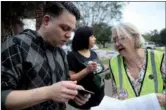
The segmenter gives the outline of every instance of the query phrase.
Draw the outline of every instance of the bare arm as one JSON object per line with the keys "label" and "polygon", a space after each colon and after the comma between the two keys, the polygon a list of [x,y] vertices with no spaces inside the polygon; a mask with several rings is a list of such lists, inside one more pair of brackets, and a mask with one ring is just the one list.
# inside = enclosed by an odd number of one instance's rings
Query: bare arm
{"label": "bare arm", "polygon": [[166,107],[165,104],[166,106],[166,94],[158,93],[156,93],[156,95],[160,104],[162,107]]}
{"label": "bare arm", "polygon": [[75,81],[76,79],[78,81],[85,77],[88,73],[87,69],[86,68],[80,71],[81,72],[76,73],[72,71],[70,71],[70,76],[71,80]]}
{"label": "bare arm", "polygon": [[7,109],[11,110],[22,109],[35,105],[48,100],[52,100],[56,102],[61,102],[63,103],[68,101],[69,100],[74,99],[78,92],[77,90],[81,90],[84,89],[83,87],[76,84],[76,81],[62,81],[60,82],[52,84],[54,85],[48,86],[47,86],[35,89],[29,90],[13,91],[8,94],[5,105]]}
{"label": "bare arm", "polygon": [[49,99],[49,95],[47,91],[48,91],[48,87],[43,87],[39,88],[30,90],[16,90],[15,92],[15,90],[9,93],[7,97],[5,105],[7,109],[11,110],[15,110],[22,109],[35,105],[45,101]]}
{"label": "bare arm", "polygon": [[92,62],[88,64],[86,68],[82,69],[81,71],[77,73],[72,71],[70,72],[70,76],[71,80],[75,81],[76,79],[78,81],[85,77],[87,74],[91,73],[97,69],[97,63],[96,62]]}

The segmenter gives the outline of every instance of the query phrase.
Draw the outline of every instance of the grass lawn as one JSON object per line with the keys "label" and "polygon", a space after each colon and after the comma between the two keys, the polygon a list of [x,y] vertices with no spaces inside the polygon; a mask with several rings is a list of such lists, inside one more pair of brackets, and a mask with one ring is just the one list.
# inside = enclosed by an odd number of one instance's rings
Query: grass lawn
{"label": "grass lawn", "polygon": [[109,59],[104,59],[103,61],[100,57],[100,59],[103,64],[108,66],[109,64]]}
{"label": "grass lawn", "polygon": [[101,60],[103,64],[108,64],[109,62],[109,60],[107,59],[105,60]]}
{"label": "grass lawn", "polygon": [[164,51],[164,47],[160,48],[162,47],[157,47],[154,49],[161,51],[165,52]]}
{"label": "grass lawn", "polygon": [[109,47],[107,48],[101,48],[99,49],[106,50],[114,50],[114,48],[113,47]]}

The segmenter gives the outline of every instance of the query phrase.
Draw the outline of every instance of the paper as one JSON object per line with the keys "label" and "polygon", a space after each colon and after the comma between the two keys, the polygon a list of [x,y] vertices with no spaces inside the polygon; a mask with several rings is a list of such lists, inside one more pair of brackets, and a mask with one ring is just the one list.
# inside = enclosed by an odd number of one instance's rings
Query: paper
{"label": "paper", "polygon": [[106,96],[105,95],[100,105],[95,107],[91,108],[91,110],[161,110],[161,108],[155,93],[151,93],[153,94],[150,94],[134,98],[128,99],[121,101],[123,100],[120,100]]}

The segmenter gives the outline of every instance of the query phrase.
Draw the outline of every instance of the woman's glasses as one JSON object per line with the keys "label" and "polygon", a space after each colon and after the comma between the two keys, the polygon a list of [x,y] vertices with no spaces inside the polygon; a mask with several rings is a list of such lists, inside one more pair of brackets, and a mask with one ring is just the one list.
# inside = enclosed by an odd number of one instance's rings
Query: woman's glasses
{"label": "woman's glasses", "polygon": [[115,39],[111,42],[115,44],[118,42],[118,43],[122,42],[127,38],[123,37],[122,38],[116,39]]}

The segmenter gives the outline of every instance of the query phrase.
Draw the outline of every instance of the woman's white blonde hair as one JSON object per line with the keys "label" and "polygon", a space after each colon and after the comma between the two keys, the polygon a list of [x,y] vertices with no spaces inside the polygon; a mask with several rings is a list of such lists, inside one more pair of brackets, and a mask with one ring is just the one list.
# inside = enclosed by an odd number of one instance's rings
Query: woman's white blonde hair
{"label": "woman's white blonde hair", "polygon": [[[114,31],[112,30],[116,30],[116,31],[118,35],[119,40],[122,36],[125,37],[130,37],[128,38],[134,37],[138,37],[138,40],[136,42],[136,48],[140,48],[144,46],[143,45],[145,42],[145,40],[137,28],[137,27],[130,23],[120,23],[120,24],[113,26],[111,30]],[[113,36],[112,39],[113,41]]]}

